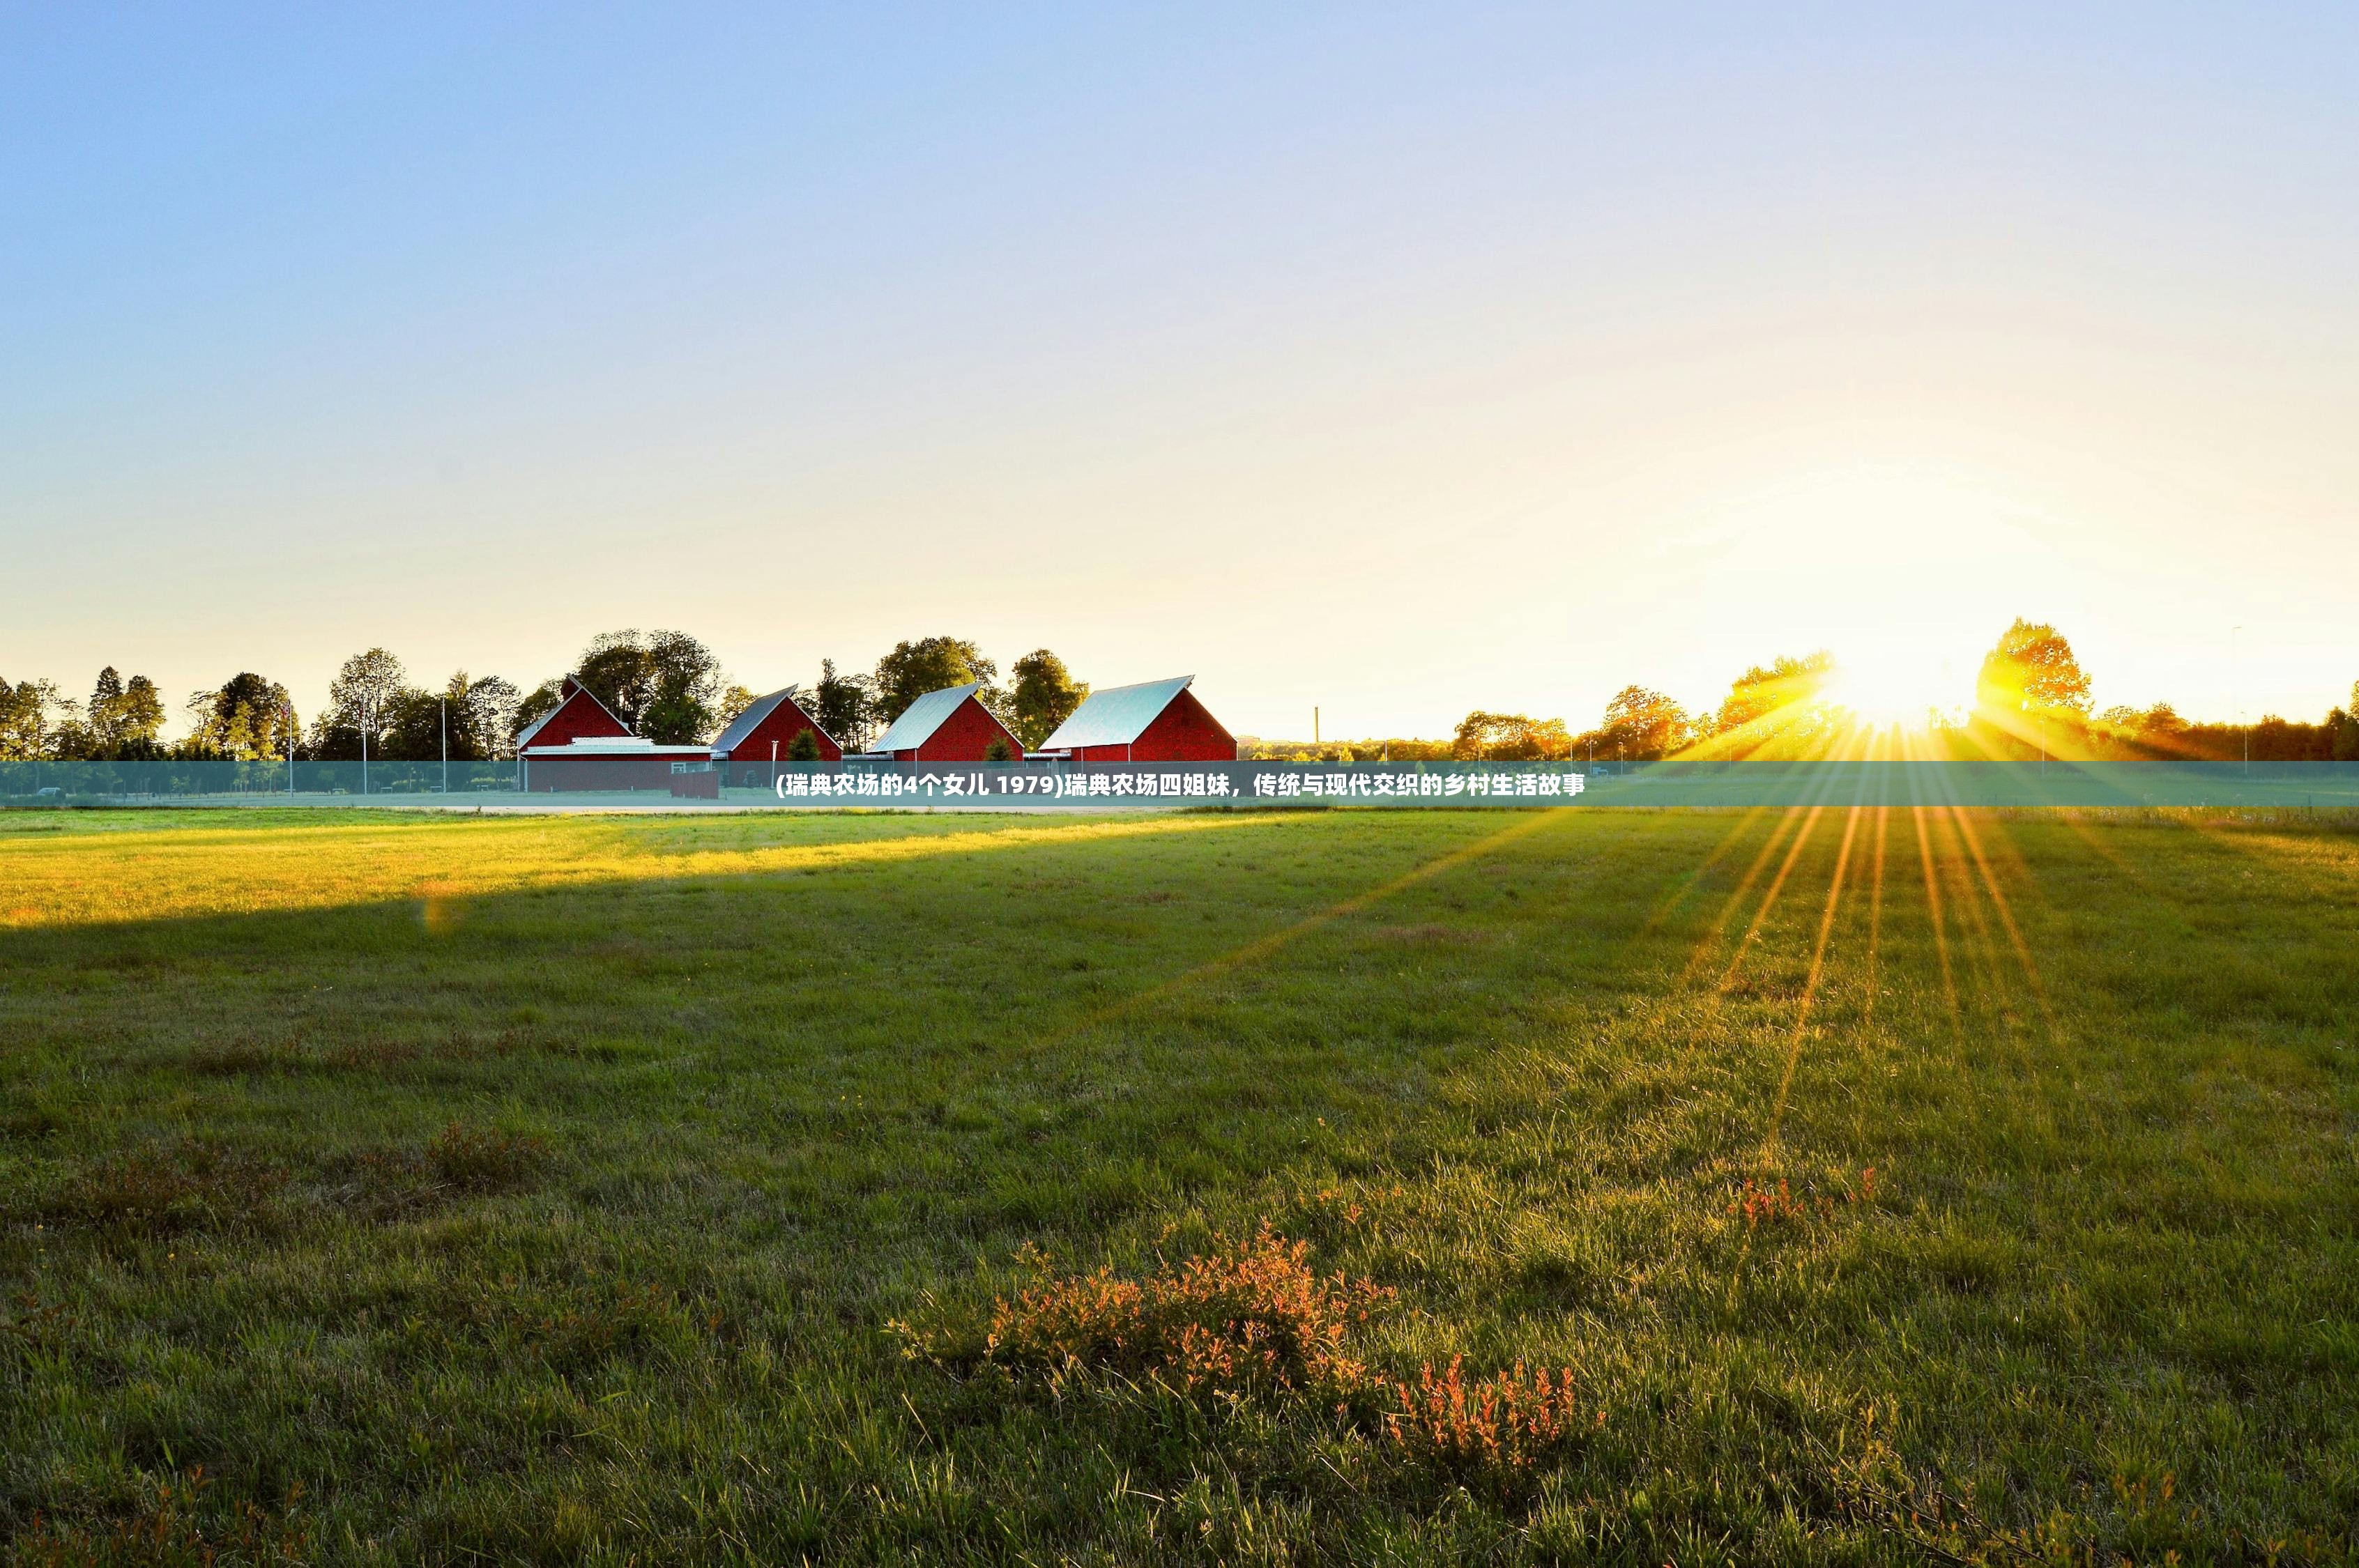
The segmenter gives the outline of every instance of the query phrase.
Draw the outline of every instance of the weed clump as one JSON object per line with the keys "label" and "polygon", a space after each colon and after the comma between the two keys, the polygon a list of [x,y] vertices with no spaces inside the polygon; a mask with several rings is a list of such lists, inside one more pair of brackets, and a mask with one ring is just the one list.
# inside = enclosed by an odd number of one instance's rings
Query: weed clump
{"label": "weed clump", "polygon": [[31,1292],[18,1292],[13,1299],[13,1309],[0,1318],[0,1349],[30,1353],[55,1350],[63,1345],[78,1319],[61,1303],[44,1303]]}
{"label": "weed clump", "polygon": [[1281,1238],[1265,1223],[1254,1237],[1237,1244],[1220,1238],[1214,1250],[1137,1281],[1118,1278],[1106,1267],[1082,1276],[1049,1280],[995,1305],[982,1357],[1003,1367],[1059,1379],[1076,1368],[1093,1368],[1153,1378],[1184,1392],[1239,1393],[1267,1388],[1345,1395],[1362,1388],[1366,1369],[1346,1348],[1353,1331],[1394,1292],[1367,1281],[1318,1276],[1307,1264],[1308,1243]]}
{"label": "weed clump", "polygon": [[384,1217],[431,1206],[453,1195],[485,1195],[516,1190],[527,1184],[546,1163],[549,1151],[541,1140],[527,1135],[506,1135],[452,1123],[421,1148],[376,1150],[361,1153],[351,1161],[352,1194],[364,1207]]}
{"label": "weed clump", "polygon": [[1058,1392],[1086,1378],[1108,1374],[1146,1380],[1180,1395],[1233,1404],[1248,1400],[1318,1404],[1361,1429],[1409,1465],[1515,1490],[1542,1464],[1603,1420],[1583,1411],[1569,1370],[1515,1368],[1468,1381],[1458,1357],[1440,1375],[1428,1364],[1413,1384],[1372,1368],[1355,1345],[1360,1331],[1397,1292],[1365,1279],[1319,1275],[1308,1262],[1308,1242],[1286,1240],[1266,1222],[1242,1243],[1219,1237],[1212,1250],[1139,1279],[1121,1278],[1110,1269],[1044,1280],[1012,1298],[995,1298],[981,1345],[962,1344],[953,1331],[891,1322],[909,1355],[970,1372],[996,1368],[1016,1385],[1030,1379]]}
{"label": "weed clump", "polygon": [[1416,1386],[1396,1381],[1389,1386],[1400,1408],[1385,1415],[1386,1432],[1393,1443],[1412,1458],[1462,1477],[1504,1479],[1530,1473],[1545,1459],[1603,1423],[1603,1412],[1583,1410],[1569,1369],[1531,1368],[1519,1360],[1510,1370],[1469,1381],[1462,1375],[1462,1357],[1455,1357],[1439,1376],[1430,1364],[1422,1368]]}
{"label": "weed clump", "polygon": [[92,1163],[66,1184],[48,1206],[50,1218],[100,1227],[161,1233],[252,1223],[265,1217],[288,1178],[284,1170],[202,1141],[189,1139],[176,1145],[153,1146],[109,1156]]}
{"label": "weed clump", "polygon": [[36,1510],[27,1530],[13,1542],[5,1560],[15,1568],[96,1568],[99,1564],[122,1563],[211,1568],[218,1564],[297,1563],[310,1560],[310,1532],[297,1515],[302,1488],[291,1488],[284,1509],[275,1514],[244,1499],[229,1509],[207,1509],[203,1496],[212,1484],[201,1466],[192,1466],[185,1476],[158,1481],[152,1495],[142,1497],[129,1515],[103,1525],[84,1526],[57,1521]]}
{"label": "weed clump", "polygon": [[662,1343],[678,1340],[692,1333],[696,1325],[678,1293],[650,1283],[643,1286],[615,1285],[536,1303],[515,1303],[491,1316],[483,1325],[489,1338],[537,1357],[560,1373],[576,1373],[620,1357],[636,1357]]}
{"label": "weed clump", "polygon": [[1795,1195],[1789,1180],[1780,1177],[1774,1188],[1746,1179],[1725,1210],[1733,1217],[1740,1217],[1748,1231],[1765,1227],[1802,1223],[1813,1217],[1831,1219],[1840,1207],[1874,1203],[1876,1182],[1876,1169],[1871,1165],[1863,1170],[1857,1185],[1846,1181],[1837,1191],[1810,1196]]}
{"label": "weed clump", "polygon": [[438,1181],[462,1193],[482,1194],[513,1190],[537,1174],[548,1157],[547,1145],[536,1137],[474,1130],[454,1122],[439,1134],[424,1151],[424,1164]]}

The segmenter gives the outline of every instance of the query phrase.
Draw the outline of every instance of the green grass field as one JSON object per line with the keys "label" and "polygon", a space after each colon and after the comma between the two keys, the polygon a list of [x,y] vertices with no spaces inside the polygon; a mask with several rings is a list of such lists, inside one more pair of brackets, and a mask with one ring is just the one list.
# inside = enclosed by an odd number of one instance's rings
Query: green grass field
{"label": "green grass field", "polygon": [[[2348,1562],[2359,1491],[2359,835],[2333,822],[1569,812],[1018,818],[901,816],[462,819],[333,813],[0,815],[0,1537],[5,1561],[1016,1562]],[[1365,1375],[1186,1374],[1147,1340],[1087,1336],[1067,1362],[985,1337],[995,1299],[1123,1297],[1121,1283],[1234,1249],[1266,1222],[1317,1271],[1386,1289],[1334,1342]],[[1468,1382],[1526,1366],[1571,1369],[1573,1419],[1493,1449],[1474,1419],[1414,1442],[1386,1401],[1459,1357]]]}

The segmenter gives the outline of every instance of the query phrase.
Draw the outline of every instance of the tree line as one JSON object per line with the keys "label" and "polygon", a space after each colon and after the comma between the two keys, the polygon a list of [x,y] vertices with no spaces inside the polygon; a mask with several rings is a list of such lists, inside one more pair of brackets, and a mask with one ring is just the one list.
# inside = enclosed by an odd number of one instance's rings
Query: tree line
{"label": "tree line", "polygon": [[[516,735],[562,700],[562,676],[524,690],[500,676],[455,672],[437,688],[416,686],[395,654],[376,646],[343,661],[331,685],[327,707],[302,725],[284,686],[249,671],[184,700],[185,733],[168,742],[164,697],[147,676],[102,669],[87,700],[68,697],[51,680],[0,681],[0,760],[355,760],[363,754],[401,761],[499,761],[514,757]],[[1611,698],[1598,725],[1576,733],[1561,719],[1476,708],[1445,739],[1402,738],[1325,743],[1253,741],[1249,754],[1270,760],[1657,760],[1666,758],[1799,758],[1897,753],[1839,699],[1836,660],[1823,651],[1777,658],[1740,672],[1716,708],[1697,714],[1654,688],[1629,685]],[[1982,659],[1971,708],[1927,714],[1913,730],[1907,754],[1933,758],[2359,760],[2359,693],[2313,724],[2267,714],[2253,725],[2186,720],[2167,702],[2092,711],[2090,680],[2067,638],[2052,625],[2017,620]],[[899,642],[868,671],[845,673],[825,659],[812,686],[790,687],[802,708],[849,751],[864,750],[920,694],[975,682],[981,701],[1028,748],[1039,746],[1090,692],[1052,651],[1037,648],[1001,669],[970,639],[933,636]],[[699,639],[680,632],[622,630],[593,637],[570,672],[637,734],[666,744],[708,743],[755,699]]]}
{"label": "tree line", "polygon": [[2017,619],[1981,661],[1972,707],[1919,715],[1904,745],[1862,719],[1841,701],[1836,660],[1828,651],[1777,658],[1740,672],[1717,707],[1698,714],[1658,690],[1633,684],[1612,697],[1596,727],[1576,732],[1562,719],[1476,709],[1445,740],[1390,739],[1327,743],[1255,742],[1253,755],[1274,760],[1538,760],[1788,759],[1905,755],[1930,760],[2028,760],[2041,755],[2093,760],[2359,761],[2359,681],[2348,702],[2312,724],[2267,714],[2253,724],[2189,721],[2166,702],[2092,711],[2090,679],[2067,638],[2052,625]]}
{"label": "tree line", "polygon": [[[503,677],[457,671],[437,687],[415,684],[401,658],[374,646],[343,661],[330,685],[327,705],[305,724],[282,683],[243,671],[215,688],[193,692],[182,703],[185,730],[168,741],[166,699],[147,676],[101,670],[88,700],[71,696],[51,680],[0,681],[0,760],[105,761],[353,761],[364,754],[390,761],[503,761],[514,758],[517,735],[562,701],[564,675],[546,679],[527,691]],[[1089,693],[1057,654],[1042,647],[1014,660],[1006,678],[973,639],[933,636],[899,642],[868,671],[846,673],[824,659],[816,683],[788,687],[806,712],[848,750],[863,750],[922,693],[977,682],[980,699],[1029,748],[1042,743]],[[684,632],[621,630],[594,637],[568,674],[599,697],[634,733],[664,744],[708,744],[757,697],[730,678],[708,646]]]}

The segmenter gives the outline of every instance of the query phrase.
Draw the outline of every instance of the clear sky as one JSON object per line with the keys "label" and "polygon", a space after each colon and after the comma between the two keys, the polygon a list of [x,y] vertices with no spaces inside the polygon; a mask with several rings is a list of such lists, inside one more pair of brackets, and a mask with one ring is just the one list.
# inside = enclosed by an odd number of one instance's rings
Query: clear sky
{"label": "clear sky", "polygon": [[103,662],[184,693],[248,667],[287,683],[308,715],[345,654],[384,643],[435,684],[456,666],[533,685],[607,628],[679,626],[760,691],[936,632],[974,637],[1003,663],[1044,643],[1099,685],[1182,674],[1239,733],[1347,735],[1442,732],[1475,705],[1589,721],[1632,680],[1706,707],[1745,664],[1821,646],[1951,701],[2013,615],[2056,622],[2113,701],[2315,718],[2359,679],[2359,6],[1164,7],[118,7],[5,4],[0,21],[0,673],[84,691]]}

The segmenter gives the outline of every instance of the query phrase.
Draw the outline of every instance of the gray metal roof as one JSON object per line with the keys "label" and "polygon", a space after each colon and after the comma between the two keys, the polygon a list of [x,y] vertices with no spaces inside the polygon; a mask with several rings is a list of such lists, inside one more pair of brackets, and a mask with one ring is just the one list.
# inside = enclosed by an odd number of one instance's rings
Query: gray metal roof
{"label": "gray metal roof", "polygon": [[[724,730],[712,744],[712,752],[715,760],[728,760],[734,747],[740,744],[785,701],[795,700],[799,709],[798,687],[790,686],[776,692],[758,697]],[[816,721],[810,727],[818,733]]]}
{"label": "gray metal roof", "polygon": [[1038,750],[1059,751],[1083,747],[1132,744],[1180,693],[1192,685],[1192,675],[1093,691]]}
{"label": "gray metal roof", "polygon": [[878,753],[919,748],[966,699],[979,691],[980,682],[940,689],[920,695],[895,719],[885,734],[873,743],[871,751]]}

